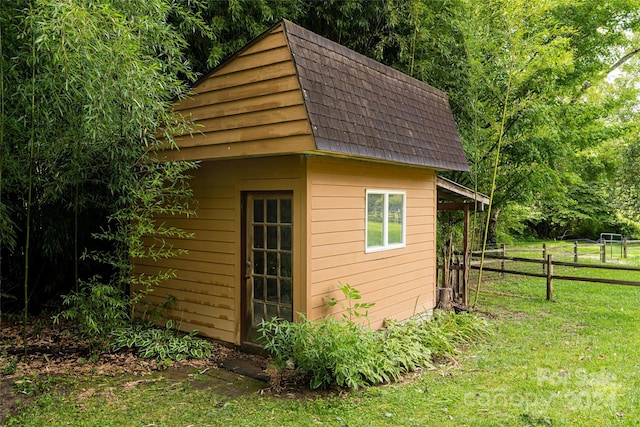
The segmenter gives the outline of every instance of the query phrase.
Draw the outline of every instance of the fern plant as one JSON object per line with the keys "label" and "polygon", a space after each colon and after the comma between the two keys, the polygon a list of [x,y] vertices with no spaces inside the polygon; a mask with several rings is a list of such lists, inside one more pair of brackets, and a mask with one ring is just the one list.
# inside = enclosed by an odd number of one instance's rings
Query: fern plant
{"label": "fern plant", "polygon": [[470,314],[436,313],[430,321],[418,316],[403,322],[387,320],[387,327],[376,331],[353,320],[368,316],[368,310],[374,303],[353,303],[361,298],[360,293],[349,285],[339,285],[348,303],[330,299],[329,306],[341,305],[345,312],[341,318],[326,317],[316,320],[309,320],[300,313],[301,321],[296,323],[277,318],[262,322],[260,332],[264,341],[264,349],[270,353],[276,367],[282,371],[293,368],[295,375],[280,375],[275,378],[305,378],[311,388],[324,388],[333,386],[355,388],[397,380],[404,373],[423,367],[430,367],[434,356],[453,358],[459,345],[483,337],[487,334],[486,322]]}

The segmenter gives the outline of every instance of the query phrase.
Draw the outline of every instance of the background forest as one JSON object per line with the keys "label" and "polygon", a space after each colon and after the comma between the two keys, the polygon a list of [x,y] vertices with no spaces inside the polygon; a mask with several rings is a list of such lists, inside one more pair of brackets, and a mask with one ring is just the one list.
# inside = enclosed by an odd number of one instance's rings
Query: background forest
{"label": "background forest", "polygon": [[[0,0],[0,303],[3,313],[30,305],[32,311],[59,308],[62,294],[70,307],[74,296],[111,295],[127,294],[131,258],[173,256],[174,250],[162,244],[164,237],[182,235],[180,230],[166,229],[152,220],[153,214],[165,210],[192,216],[194,209],[188,188],[188,171],[195,163],[155,163],[153,154],[161,141],[171,141],[171,133],[189,123],[179,123],[168,113],[172,100],[187,94],[190,83],[283,17],[447,92],[472,171],[448,177],[493,197],[490,240],[514,238],[595,238],[601,231],[640,236],[640,138],[638,117],[640,98],[640,0],[387,0],[367,1],[345,0]],[[143,236],[155,236],[157,244],[148,250],[142,244]],[[133,277],[147,287],[160,277]]]}

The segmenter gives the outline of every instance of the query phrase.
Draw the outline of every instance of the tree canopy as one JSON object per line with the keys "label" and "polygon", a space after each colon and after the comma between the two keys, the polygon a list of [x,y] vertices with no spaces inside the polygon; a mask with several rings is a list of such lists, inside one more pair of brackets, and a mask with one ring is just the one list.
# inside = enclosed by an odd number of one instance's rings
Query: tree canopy
{"label": "tree canopy", "polygon": [[112,271],[88,262],[79,262],[80,253],[86,249],[105,249],[104,244],[91,239],[91,234],[110,226],[116,213],[132,205],[136,187],[140,185],[147,154],[153,150],[159,138],[170,138],[171,130],[180,125],[168,111],[172,100],[186,89],[185,78],[194,78],[185,56],[187,45],[184,36],[167,22],[171,19],[189,19],[189,31],[206,31],[206,25],[195,15],[167,1],[79,1],[40,0],[12,2],[0,8],[0,25],[2,29],[2,79],[0,151],[2,155],[0,191],[3,208],[0,221],[2,241],[2,293],[14,298],[22,280],[39,307],[46,306],[48,298],[75,287],[80,275],[85,279],[99,273],[109,276]]}
{"label": "tree canopy", "polygon": [[452,175],[454,179],[486,194],[491,191],[494,165],[497,159],[493,218],[500,233],[533,234],[540,237],[590,237],[602,231],[640,232],[638,108],[640,85],[640,5],[638,0],[446,0],[132,0],[21,0],[1,3],[0,12],[0,221],[2,294],[16,299],[24,274],[23,254],[31,252],[34,269],[28,281],[36,291],[32,297],[60,294],[96,273],[112,274],[88,260],[78,261],[83,251],[115,250],[115,243],[90,237],[114,222],[119,209],[131,205],[132,185],[140,180],[141,162],[160,137],[170,138],[170,130],[185,123],[175,123],[168,111],[172,100],[183,95],[195,79],[283,17],[447,92],[471,166],[471,173]]}

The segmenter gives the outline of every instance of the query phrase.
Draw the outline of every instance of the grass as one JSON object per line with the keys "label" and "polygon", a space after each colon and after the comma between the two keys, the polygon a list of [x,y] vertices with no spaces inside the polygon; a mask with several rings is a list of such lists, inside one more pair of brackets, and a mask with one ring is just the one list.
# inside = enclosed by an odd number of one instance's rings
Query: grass
{"label": "grass", "polygon": [[[547,253],[553,254],[555,258],[567,261],[573,262],[574,244],[572,241],[527,241],[507,245],[507,256],[534,258],[542,259],[542,243],[546,244]],[[614,243],[606,244],[606,254],[608,262],[623,262],[635,265],[640,267],[640,243],[628,243],[627,259],[623,259],[621,243]],[[578,247],[578,254],[579,262],[600,262],[600,245],[596,243],[591,243],[579,242]],[[494,253],[498,255],[500,251]]]}
{"label": "grass", "polygon": [[[619,245],[613,247],[607,246],[607,260],[605,265],[600,262],[600,247],[596,245],[584,245],[580,244],[578,254],[578,264],[583,265],[593,264],[607,266],[623,266],[640,267],[640,244],[629,245],[626,260],[621,255],[621,249]],[[640,272],[634,271],[616,271],[604,269],[593,269],[581,267],[577,268],[569,266],[554,266],[554,275],[561,276],[585,277],[633,281],[640,282]],[[508,246],[507,256],[533,259],[542,261],[542,242],[526,242]],[[553,260],[572,263],[574,262],[573,243],[561,241],[557,242],[546,242],[547,254],[553,254]],[[542,263],[535,263],[516,261],[505,261],[506,270],[543,274]],[[486,258],[485,266],[499,269],[500,261]],[[500,256],[500,252],[492,252],[489,254]],[[475,256],[474,260],[479,260],[479,256]]]}
{"label": "grass", "polygon": [[[367,243],[369,247],[383,246],[382,222],[378,221],[368,221],[367,226]],[[391,244],[402,242],[402,233],[403,231],[401,223],[394,223],[392,222],[388,224],[388,242]]]}
{"label": "grass", "polygon": [[259,395],[249,387],[246,393],[229,393],[242,385],[224,383],[213,388],[197,381],[177,382],[162,376],[133,388],[126,387],[134,378],[95,378],[40,395],[34,403],[23,409],[15,424],[30,426],[50,425],[101,426],[117,425],[282,426],[429,426],[636,426],[640,417],[640,362],[636,349],[640,341],[640,288],[620,286],[558,281],[555,285],[555,302],[546,302],[544,280],[512,277],[484,285],[478,308],[488,318],[494,333],[490,339],[464,351],[455,363],[424,372],[403,384],[374,387],[341,395],[308,393],[294,398]]}

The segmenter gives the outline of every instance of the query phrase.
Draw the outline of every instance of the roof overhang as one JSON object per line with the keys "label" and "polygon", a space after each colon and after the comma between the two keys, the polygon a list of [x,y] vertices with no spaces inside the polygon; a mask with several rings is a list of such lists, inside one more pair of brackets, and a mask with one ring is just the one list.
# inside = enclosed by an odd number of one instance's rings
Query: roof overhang
{"label": "roof overhang", "polygon": [[437,186],[438,210],[471,210],[484,211],[489,204],[489,197],[459,184],[451,180],[441,177],[437,177]]}

